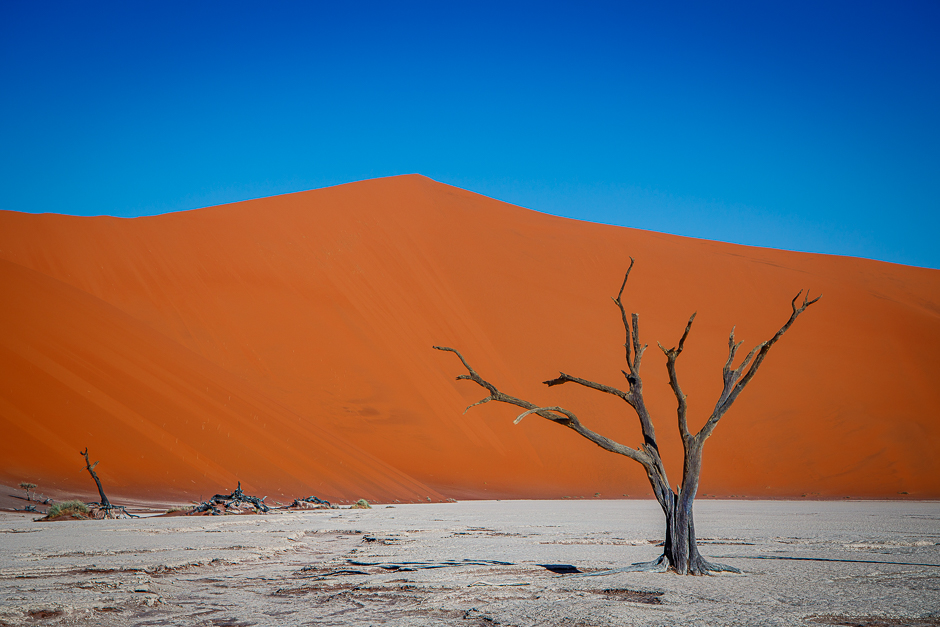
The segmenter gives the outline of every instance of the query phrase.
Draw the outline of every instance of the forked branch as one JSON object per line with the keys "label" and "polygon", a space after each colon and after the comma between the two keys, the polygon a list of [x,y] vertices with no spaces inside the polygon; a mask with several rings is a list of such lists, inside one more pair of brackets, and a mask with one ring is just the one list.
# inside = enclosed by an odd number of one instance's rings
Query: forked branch
{"label": "forked branch", "polygon": [[632,313],[629,319],[622,301],[622,296],[631,271],[636,260],[632,257],[617,297],[612,299],[620,311],[625,334],[625,353],[628,371],[622,371],[629,384],[628,398],[624,398],[636,412],[641,428],[644,440],[644,448],[652,450],[654,454],[652,456],[657,474],[665,480],[665,470],[659,457],[655,431],[651,418],[645,406],[642,389],[642,380],[640,374],[642,358],[647,346],[641,344],[639,339],[638,314]]}
{"label": "forked branch", "polygon": [[678,381],[676,366],[676,360],[684,348],[684,344],[689,334],[691,327],[697,313],[693,313],[690,318],[677,346],[670,349],[665,349],[661,344],[657,344],[667,358],[667,369],[670,385],[674,394],[677,399],[677,417],[680,434],[684,442],[688,440],[691,436],[688,428],[687,417],[687,397],[682,391]]}
{"label": "forked branch", "polygon": [[[786,323],[768,340],[759,344],[752,349],[736,369],[731,367],[741,342],[735,343],[734,328],[729,337],[729,357],[723,369],[723,389],[712,415],[696,436],[702,439],[706,438],[711,434],[721,417],[725,414],[748,383],[752,380],[766,356],[772,347],[792,325],[799,316],[810,306],[819,301],[822,295],[810,300],[808,291],[801,290],[791,301],[792,312]],[[798,307],[796,303],[802,294],[802,302]]]}

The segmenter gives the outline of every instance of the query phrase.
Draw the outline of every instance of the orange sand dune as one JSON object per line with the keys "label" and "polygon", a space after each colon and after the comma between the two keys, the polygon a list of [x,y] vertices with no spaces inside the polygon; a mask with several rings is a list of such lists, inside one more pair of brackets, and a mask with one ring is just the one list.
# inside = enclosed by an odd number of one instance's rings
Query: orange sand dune
{"label": "orange sand dune", "polygon": [[725,496],[940,497],[940,361],[940,272],[865,260],[743,247],[563,219],[523,209],[416,176],[402,176],[155,217],[129,219],[0,213],[0,276],[5,304],[0,315],[1,482],[33,481],[46,488],[89,489],[77,451],[88,445],[107,486],[126,496],[206,495],[241,482],[255,494],[398,500],[480,497],[643,496],[650,491],[636,463],[604,452],[563,428],[532,416],[513,426],[514,408],[487,404],[462,415],[463,407],[485,395],[471,383],[453,380],[462,370],[455,356],[431,350],[433,343],[460,348],[478,371],[505,391],[547,405],[573,408],[587,425],[631,446],[641,438],[629,407],[582,388],[540,385],[560,371],[621,386],[623,330],[612,297],[632,256],[638,260],[623,300],[640,315],[641,339],[650,345],[644,360],[645,387],[673,483],[680,481],[681,463],[674,405],[657,341],[672,347],[693,310],[699,313],[678,367],[695,424],[701,425],[717,397],[730,327],[750,346],[768,337],[788,318],[790,300],[802,287],[826,294],[785,336],[706,446],[701,493]]}
{"label": "orange sand dune", "polygon": [[80,486],[94,489],[75,444],[91,444],[93,458],[107,461],[97,470],[106,486],[131,495],[142,486],[153,496],[187,496],[196,493],[209,497],[216,489],[242,481],[246,490],[277,496],[323,494],[334,498],[347,494],[371,495],[371,499],[424,498],[438,493],[256,392],[252,386],[95,297],[43,274],[0,260],[0,283],[5,293],[17,295],[4,309],[3,326],[14,330],[0,348],[2,379],[7,385],[2,398],[5,474],[33,477],[46,488]]}

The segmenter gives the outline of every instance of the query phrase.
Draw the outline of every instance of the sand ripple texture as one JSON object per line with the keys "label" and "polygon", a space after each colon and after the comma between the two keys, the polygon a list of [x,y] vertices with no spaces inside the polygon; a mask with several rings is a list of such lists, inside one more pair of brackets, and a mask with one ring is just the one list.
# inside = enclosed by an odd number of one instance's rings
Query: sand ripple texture
{"label": "sand ripple texture", "polygon": [[655,503],[642,501],[478,501],[447,504],[378,506],[371,510],[325,510],[255,516],[40,523],[7,513],[0,520],[0,625],[199,625],[214,626],[295,625],[795,625],[940,626],[940,504],[933,502],[830,502],[704,501],[695,505],[704,554],[742,569],[743,574],[685,578],[668,573],[627,573],[585,576],[658,556],[662,519]]}

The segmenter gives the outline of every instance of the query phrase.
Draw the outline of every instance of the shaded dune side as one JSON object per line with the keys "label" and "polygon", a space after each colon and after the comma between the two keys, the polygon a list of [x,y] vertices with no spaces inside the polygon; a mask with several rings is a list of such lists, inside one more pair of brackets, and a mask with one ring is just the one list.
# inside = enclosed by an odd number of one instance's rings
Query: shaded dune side
{"label": "shaded dune side", "polygon": [[[562,428],[532,417],[513,427],[513,408],[484,405],[461,416],[462,408],[484,395],[470,383],[453,381],[461,366],[453,356],[430,350],[432,343],[459,347],[479,371],[505,391],[545,405],[561,404],[575,410],[587,425],[633,446],[640,438],[635,419],[622,403],[570,385],[546,389],[539,382],[565,372],[619,386],[623,332],[612,297],[632,256],[638,260],[624,299],[629,311],[639,311],[642,340],[650,345],[644,360],[645,389],[673,484],[681,477],[681,444],[675,434],[675,407],[656,342],[675,344],[692,310],[699,314],[678,368],[694,426],[702,424],[717,396],[731,326],[748,347],[770,336],[787,318],[791,297],[804,286],[826,294],[780,342],[706,447],[701,493],[761,496],[940,496],[940,431],[937,350],[940,346],[940,272],[864,260],[759,249],[568,220],[529,211],[416,176],[405,176],[136,220],[0,213],[0,257],[49,276],[112,307],[138,325],[128,336],[150,333],[183,350],[165,361],[182,360],[190,377],[225,374],[282,409],[450,497],[546,497],[649,493],[643,474],[635,463],[601,451]],[[280,444],[295,439],[286,417],[264,442],[216,404],[201,402],[183,419],[167,409],[150,414],[176,439],[191,437],[189,420],[217,425],[202,441],[208,461],[240,477],[220,432],[224,429],[264,449],[250,479],[259,490],[275,493],[291,472],[312,484],[320,471],[268,467]],[[54,432],[69,414],[40,413],[37,401],[23,397],[17,410]],[[55,335],[56,320],[34,334],[62,348],[82,335],[79,323]],[[172,467],[157,456],[148,467],[128,457],[128,485]],[[51,293],[34,306],[68,311],[74,305]],[[122,396],[134,412],[151,403],[143,390]],[[20,474],[52,468],[41,456],[16,467]],[[127,449],[146,448],[148,440],[131,433]],[[424,488],[388,488],[405,499]],[[4,368],[21,372],[22,366],[4,357]],[[114,394],[136,387],[116,380]],[[91,409],[75,421],[94,421]]]}
{"label": "shaded dune side", "polygon": [[0,323],[5,329],[0,346],[0,379],[5,383],[0,403],[0,423],[4,437],[4,474],[8,477],[31,476],[46,489],[94,488],[78,455],[79,447],[89,446],[92,459],[103,460],[97,471],[111,495],[175,498],[210,495],[241,482],[248,493],[264,492],[274,498],[314,494],[333,499],[355,495],[377,500],[441,498],[436,492],[252,390],[251,386],[92,296],[37,272],[0,260],[0,290],[16,296],[0,312]]}

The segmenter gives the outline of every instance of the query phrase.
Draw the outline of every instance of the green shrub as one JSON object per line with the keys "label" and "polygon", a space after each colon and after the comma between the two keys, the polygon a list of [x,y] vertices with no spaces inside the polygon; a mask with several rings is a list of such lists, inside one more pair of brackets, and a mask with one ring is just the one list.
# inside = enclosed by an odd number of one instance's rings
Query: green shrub
{"label": "green shrub", "polygon": [[364,499],[360,499],[353,505],[349,508],[360,509],[371,509],[371,505]]}
{"label": "green shrub", "polygon": [[84,502],[77,500],[70,500],[54,503],[47,512],[47,518],[53,518],[65,514],[78,514],[82,516],[89,516],[89,508]]}

